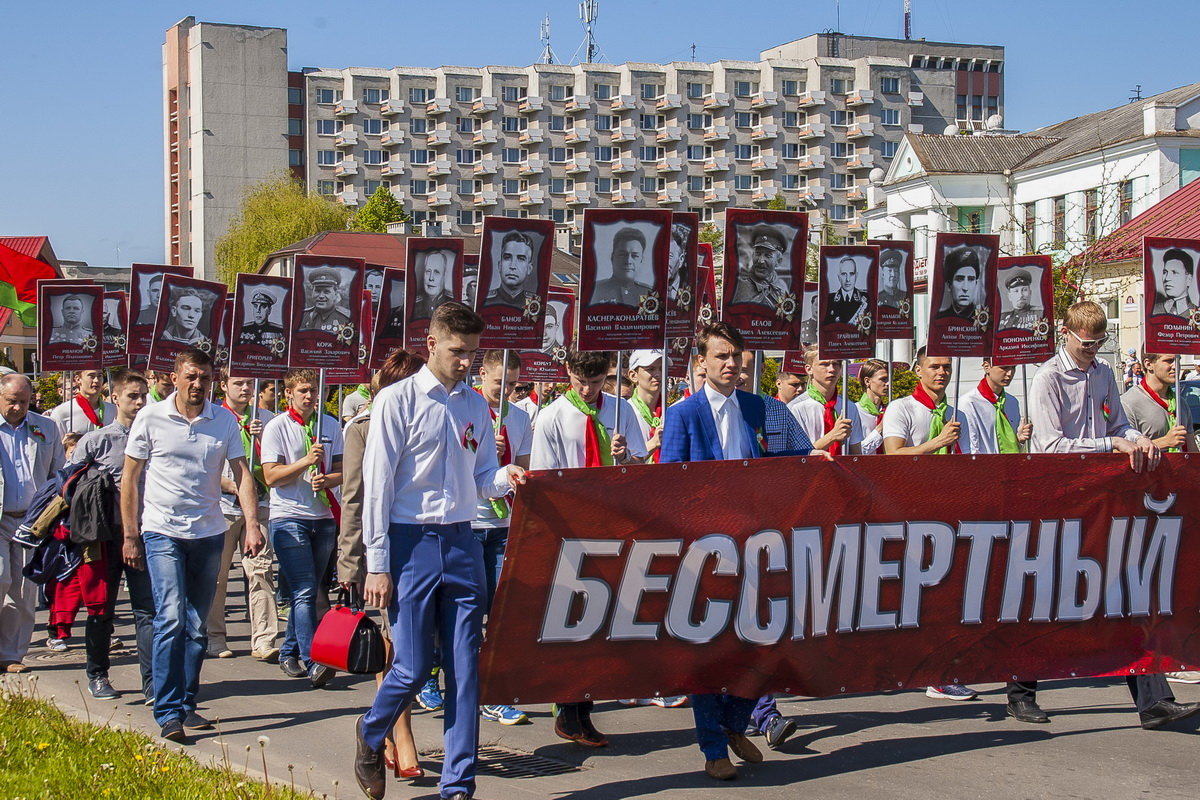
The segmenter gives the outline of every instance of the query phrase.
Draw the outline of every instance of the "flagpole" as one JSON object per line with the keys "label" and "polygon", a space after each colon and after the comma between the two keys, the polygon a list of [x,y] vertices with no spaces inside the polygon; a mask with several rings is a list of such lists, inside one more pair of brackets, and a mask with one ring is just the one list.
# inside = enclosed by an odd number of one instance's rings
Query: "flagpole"
{"label": "flagpole", "polygon": [[668,404],[667,399],[669,385],[668,381],[669,339],[664,328],[664,335],[661,367],[660,390],[660,397],[659,401],[660,411],[660,429],[665,426],[666,414]]}
{"label": "flagpole", "polygon": [[753,384],[750,388],[751,392],[756,395],[761,395],[761,379],[763,367],[763,350],[754,350]]}
{"label": "flagpole", "polygon": [[954,408],[957,410],[959,406],[961,369],[961,358],[955,356],[954,361]]}
{"label": "flagpole", "polygon": [[848,372],[849,360],[842,360],[842,369],[843,373],[842,384],[842,390],[841,415],[844,419],[848,413]]}
{"label": "flagpole", "polygon": [[617,435],[620,431],[620,420],[622,404],[621,393],[621,381],[622,377],[621,372],[623,364],[623,351],[619,349],[616,352],[616,379],[614,389],[614,393],[616,401],[615,406],[613,435]]}
{"label": "flagpole", "polygon": [[506,411],[507,397],[507,377],[510,349],[504,348],[502,357],[499,410],[497,418],[494,423],[494,432],[498,435],[503,425]]}
{"label": "flagpole", "polygon": [[894,339],[888,339],[888,350],[887,373],[888,389],[887,400],[890,405],[893,395],[892,383],[893,379],[894,343]]}
{"label": "flagpole", "polygon": [[[1029,398],[1027,372],[1027,365],[1022,363],[1021,367],[1023,394],[1023,405],[1021,418],[1022,424],[1029,423]],[[1028,452],[1031,444],[1031,439],[1021,444],[1026,452]]]}
{"label": "flagpole", "polygon": [[69,394],[68,399],[69,421],[69,429],[73,432],[74,424],[73,420],[74,414],[75,400],[74,373],[73,371],[68,371],[64,373],[64,382]]}
{"label": "flagpole", "polygon": [[[258,400],[260,388],[260,378],[255,378],[253,386],[253,395],[249,403],[251,411],[250,416],[251,422],[258,420]],[[255,435],[251,434],[250,450],[247,456],[250,471],[253,476],[255,455],[254,436]]]}

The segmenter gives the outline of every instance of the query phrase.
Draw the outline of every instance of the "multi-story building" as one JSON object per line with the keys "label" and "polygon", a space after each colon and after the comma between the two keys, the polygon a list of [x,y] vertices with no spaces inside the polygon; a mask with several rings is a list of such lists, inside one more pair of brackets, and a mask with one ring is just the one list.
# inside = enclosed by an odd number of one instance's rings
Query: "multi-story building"
{"label": "multi-story building", "polygon": [[[259,39],[242,38],[261,62],[229,45],[239,27],[196,23],[191,17],[168,32],[168,48],[186,25],[195,46],[221,39],[201,55],[211,61],[218,52],[238,68],[265,77],[273,69],[276,153],[255,163],[256,169],[292,167],[311,189],[352,207],[361,204],[380,186],[388,186],[418,222],[440,223],[443,232],[476,235],[484,215],[552,217],[572,239],[580,234],[583,209],[595,207],[658,207],[698,212],[703,220],[721,221],[725,208],[779,203],[809,212],[814,229],[839,240],[862,238],[865,228],[859,216],[872,170],[886,168],[906,132],[978,127],[1003,109],[1003,47],[818,34],[761,52],[759,61],[741,61],[461,67],[307,69],[289,74],[275,53],[263,53]],[[191,194],[176,193],[168,208],[168,243],[187,229],[188,197],[206,197],[213,221],[241,196],[223,185],[220,211],[208,187],[193,185]],[[173,258],[203,264],[206,275],[214,272],[208,239],[201,255],[198,245],[170,249]],[[171,121],[192,115],[168,90],[168,143]],[[168,195],[178,170],[168,144]],[[215,146],[212,133],[191,146]],[[256,107],[256,126],[269,104]]]}

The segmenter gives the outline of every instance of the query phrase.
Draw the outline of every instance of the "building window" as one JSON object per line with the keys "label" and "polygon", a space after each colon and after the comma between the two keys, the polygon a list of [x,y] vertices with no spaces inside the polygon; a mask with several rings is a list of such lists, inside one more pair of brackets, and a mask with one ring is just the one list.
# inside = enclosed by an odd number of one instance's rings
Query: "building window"
{"label": "building window", "polygon": [[549,150],[549,162],[552,164],[559,164],[566,163],[570,154],[566,147],[551,147]]}
{"label": "building window", "polygon": [[686,94],[689,99],[700,99],[710,92],[710,85],[698,82],[690,82],[686,84]]}
{"label": "building window", "polygon": [[294,136],[303,135],[304,131],[304,126],[303,119],[295,118],[288,118],[287,129],[288,135]]}
{"label": "building window", "polygon": [[830,176],[830,187],[834,189],[844,189],[853,185],[853,179],[846,174],[840,173],[832,173]]}
{"label": "building window", "polygon": [[473,102],[477,97],[477,89],[467,86],[455,86],[455,100],[460,103]]}
{"label": "building window", "polygon": [[424,118],[414,118],[410,120],[409,129],[412,134],[424,134],[428,132],[428,119]]}
{"label": "building window", "polygon": [[329,166],[336,165],[341,160],[339,152],[332,150],[317,150],[317,164],[321,166]]}
{"label": "building window", "polygon": [[755,189],[759,188],[760,182],[758,176],[754,175],[739,175],[734,175],[734,189],[741,191]]}
{"label": "building window", "polygon": [[890,94],[898,94],[900,91],[900,79],[897,77],[883,77],[881,80],[881,93]]}
{"label": "building window", "polygon": [[317,119],[316,122],[316,131],[318,135],[327,136],[335,135],[341,132],[343,126],[340,120]]}
{"label": "building window", "polygon": [[886,158],[890,158],[894,157],[897,151],[899,143],[894,141],[883,141],[880,146],[880,152],[882,157]]}
{"label": "building window", "polygon": [[610,131],[614,128],[615,122],[615,117],[612,115],[597,115],[594,120],[595,124],[595,129],[598,131]]}
{"label": "building window", "polygon": [[785,143],[781,149],[782,157],[786,160],[794,160],[806,155],[807,146],[799,143]]}
{"label": "building window", "polygon": [[568,94],[568,86],[561,84],[556,84],[548,87],[549,89],[549,99],[553,101],[560,101],[565,100]]}
{"label": "building window", "polygon": [[564,116],[558,115],[554,115],[549,118],[549,130],[558,132],[565,131],[567,126],[567,118]]}
{"label": "building window", "polygon": [[666,183],[666,179],[650,176],[645,176],[640,179],[640,188],[643,193],[655,193],[665,189]]}
{"label": "building window", "polygon": [[999,98],[996,96],[987,96],[985,100],[987,107],[986,115],[991,116],[999,113]]}
{"label": "building window", "polygon": [[613,187],[613,179],[608,177],[597,177],[594,182],[595,192],[599,195],[604,195],[611,194]]}
{"label": "building window", "polygon": [[831,207],[831,219],[835,221],[846,221],[852,218],[852,214],[851,207],[847,205],[842,205],[836,204]]}
{"label": "building window", "polygon": [[413,87],[408,89],[409,102],[416,104],[425,104],[429,99],[430,89]]}
{"label": "building window", "polygon": [[696,145],[688,145],[686,149],[686,156],[689,161],[697,161],[704,160],[707,156],[707,152],[712,149],[704,146]]}
{"label": "building window", "polygon": [[409,162],[415,165],[420,164],[426,164],[430,163],[431,150],[423,149],[414,149],[409,152]]}
{"label": "building window", "polygon": [[520,190],[520,181],[513,179],[506,179],[502,181],[502,192],[506,195],[511,195],[518,194]]}
{"label": "building window", "polygon": [[316,95],[318,104],[333,104],[341,100],[341,90],[325,88],[317,89]]}
{"label": "building window", "polygon": [[429,193],[429,181],[422,179],[415,179],[410,181],[410,194],[413,196],[423,196]]}
{"label": "building window", "polygon": [[901,125],[899,109],[889,108],[884,108],[881,113],[881,120],[883,125]]}
{"label": "building window", "polygon": [[1119,210],[1120,224],[1123,225],[1129,222],[1133,216],[1134,189],[1132,180],[1126,180],[1119,183]]}
{"label": "building window", "polygon": [[957,210],[957,219],[959,232],[966,233],[986,233],[985,214],[985,210],[981,207],[959,207]]}
{"label": "building window", "polygon": [[289,149],[288,153],[289,159],[289,166],[302,166],[304,163],[304,154],[302,150],[298,149]]}
{"label": "building window", "polygon": [[705,176],[689,176],[687,180],[687,187],[688,191],[703,191],[705,188]]}
{"label": "building window", "polygon": [[1058,196],[1052,199],[1052,245],[1054,249],[1063,249],[1065,245],[1066,231],[1066,200],[1065,196]]}
{"label": "building window", "polygon": [[555,195],[564,195],[566,192],[566,179],[562,178],[552,178],[550,181],[550,194]]}
{"label": "building window", "polygon": [[385,151],[379,150],[368,149],[363,152],[363,163],[369,165],[381,165],[385,163],[387,159]]}
{"label": "building window", "polygon": [[1093,188],[1085,192],[1084,223],[1084,230],[1089,244],[1094,242],[1100,237],[1099,202],[1099,189]]}
{"label": "building window", "polygon": [[371,135],[379,135],[388,129],[389,123],[381,119],[364,119],[363,124],[364,134]]}
{"label": "building window", "polygon": [[749,81],[734,81],[734,97],[744,98],[749,97],[758,91],[758,83]]}
{"label": "building window", "polygon": [[377,180],[367,180],[365,183],[365,196],[370,197],[381,188],[385,187],[390,190],[390,183]]}
{"label": "building window", "polygon": [[464,164],[473,164],[479,162],[481,155],[481,151],[472,149],[456,149],[456,163],[461,165]]}
{"label": "building window", "polygon": [[836,95],[845,95],[853,91],[853,81],[849,79],[839,78],[833,78],[830,82],[830,93]]}
{"label": "building window", "polygon": [[782,188],[792,190],[801,188],[806,185],[807,177],[796,174],[785,174],[781,176],[781,182]]}
{"label": "building window", "polygon": [[299,87],[289,87],[287,91],[288,93],[288,104],[293,105],[303,105],[304,101],[304,96],[303,89]]}
{"label": "building window", "polygon": [[640,85],[640,97],[644,100],[652,100],[658,98],[663,94],[663,86],[660,84],[644,83]]}
{"label": "building window", "polygon": [[520,163],[523,159],[523,153],[525,152],[518,148],[503,148],[501,151],[501,159],[502,163],[511,164]]}
{"label": "building window", "polygon": [[961,121],[965,121],[969,118],[967,116],[968,111],[967,98],[966,94],[958,94],[956,97],[956,120]]}
{"label": "building window", "polygon": [[639,128],[642,130],[656,130],[664,124],[664,117],[660,115],[646,114],[641,114],[639,117]]}
{"label": "building window", "polygon": [[836,109],[831,112],[831,124],[837,126],[846,126],[854,124],[856,119],[854,111]]}
{"label": "building window", "polygon": [[367,88],[364,92],[364,102],[368,104],[380,104],[381,102],[389,99],[389,90],[380,88]]}
{"label": "building window", "polygon": [[527,118],[506,116],[501,118],[501,129],[505,132],[518,132],[526,130],[528,126]]}
{"label": "building window", "polygon": [[471,117],[458,117],[456,120],[456,130],[460,133],[474,133],[476,130],[476,120]]}
{"label": "building window", "polygon": [[612,162],[614,157],[614,149],[610,146],[597,146],[594,150],[595,160],[599,163],[603,163]]}
{"label": "building window", "polygon": [[662,158],[665,149],[653,146],[642,146],[638,148],[638,159],[644,162],[655,162]]}
{"label": "building window", "polygon": [[757,158],[760,152],[760,147],[756,145],[739,144],[734,146],[734,156],[736,160],[743,161]]}
{"label": "building window", "polygon": [[480,212],[473,210],[460,209],[457,213],[457,223],[461,226],[472,226],[477,224]]}
{"label": "building window", "polygon": [[518,102],[527,96],[527,90],[524,86],[506,85],[501,87],[501,99],[505,102]]}
{"label": "building window", "polygon": [[1028,203],[1023,205],[1023,235],[1025,250],[1026,253],[1034,253],[1037,249],[1037,230],[1036,203]]}
{"label": "building window", "polygon": [[614,86],[609,84],[596,84],[593,88],[593,97],[597,100],[610,100],[614,93]]}
{"label": "building window", "polygon": [[844,142],[834,142],[832,145],[832,157],[837,158],[848,158],[854,154],[853,144]]}
{"label": "building window", "polygon": [[785,111],[782,116],[782,123],[785,128],[797,128],[806,123],[807,119],[806,113],[794,111]]}
{"label": "building window", "polygon": [[317,183],[317,194],[324,196],[329,196],[335,194],[335,182],[332,180],[319,180]]}
{"label": "building window", "polygon": [[735,127],[740,128],[750,128],[759,124],[760,118],[759,114],[752,112],[736,112],[734,116]]}
{"label": "building window", "polygon": [[802,90],[800,82],[796,80],[789,80],[791,79],[781,81],[781,94],[785,96],[798,96]]}

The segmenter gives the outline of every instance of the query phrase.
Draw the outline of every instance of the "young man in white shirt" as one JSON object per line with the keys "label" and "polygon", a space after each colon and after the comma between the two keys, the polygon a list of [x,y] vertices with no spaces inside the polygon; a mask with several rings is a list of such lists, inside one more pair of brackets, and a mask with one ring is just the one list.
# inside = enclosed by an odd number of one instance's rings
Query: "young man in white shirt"
{"label": "young man in white shirt", "polygon": [[[274,554],[268,540],[259,554],[253,557],[243,556],[240,560],[247,587],[251,653],[256,659],[272,663],[278,658],[279,650],[275,643],[278,632],[273,566]],[[244,452],[253,472],[259,499],[259,525],[266,523],[269,517],[269,493],[262,471],[261,440],[265,424],[275,417],[273,413],[254,407],[254,378],[229,375],[222,382],[225,399],[221,405],[238,420]],[[231,471],[227,465],[222,478],[221,508],[228,525],[213,603],[207,622],[209,638],[208,655],[222,658],[234,657],[234,652],[228,647],[226,632],[226,607],[228,576],[235,550],[244,543],[245,524],[239,508]]]}
{"label": "young man in white shirt", "polygon": [[509,399],[515,406],[519,407],[526,412],[530,419],[531,425],[536,423],[536,418],[540,408],[533,395],[534,384],[530,383],[520,383],[515,385]]}
{"label": "young man in white shirt", "polygon": [[[1152,440],[1130,425],[1121,404],[1114,372],[1097,354],[1108,338],[1106,312],[1094,302],[1083,301],[1069,307],[1063,322],[1064,346],[1039,368],[1031,383],[1028,401],[1033,429],[1031,453],[1120,453],[1129,455],[1130,467],[1136,472],[1156,469],[1162,453]],[[1200,711],[1200,703],[1177,703],[1163,675],[1127,676],[1127,684],[1144,729],[1152,730],[1173,724]],[[1050,720],[1036,702],[1037,681],[1009,682],[1007,714],[1022,722],[1044,723]]]}
{"label": "young man in white shirt", "polygon": [[291,606],[285,637],[279,652],[280,669],[290,677],[308,677],[313,688],[322,687],[333,676],[333,669],[311,661],[312,640],[317,624],[318,593],[325,592],[325,579],[337,541],[336,513],[339,499],[335,491],[342,478],[343,435],[339,422],[319,409],[318,376],[312,369],[292,369],[283,380],[288,409],[275,417],[264,427],[261,456],[264,480],[270,489],[270,539],[289,587]]}
{"label": "young man in white shirt", "polygon": [[969,452],[975,454],[1019,453],[1032,434],[1032,426],[1027,422],[1022,422],[1019,401],[1004,390],[1011,384],[1016,366],[992,366],[990,359],[983,359],[983,377],[978,386],[963,394],[959,401],[959,405],[967,421],[970,445]]}
{"label": "young man in white shirt", "polygon": [[103,427],[113,420],[115,415],[115,405],[104,400],[102,391],[104,378],[104,371],[95,369],[77,371],[73,378],[74,396],[52,409],[48,415],[58,426],[62,436],[72,433],[82,434]]}
{"label": "young man in white shirt", "polygon": [[173,389],[173,385],[171,381],[171,374],[167,372],[152,371],[148,373],[148,383],[149,387],[148,400],[148,404],[156,402],[160,402],[168,396]]}
{"label": "young man in white shirt", "polygon": [[662,367],[662,352],[654,350],[634,350],[629,357],[628,377],[634,385],[629,401],[637,413],[637,419],[648,453],[647,463],[656,463],[661,445],[662,410],[662,393],[661,389]]}
{"label": "young man in white shirt", "polygon": [[[247,467],[236,419],[207,400],[213,379],[212,356],[197,349],[186,349],[177,356],[172,375],[175,391],[162,402],[144,407],[131,426],[121,485],[121,514],[124,531],[123,559],[131,568],[149,570],[156,607],[153,656],[154,714],[165,740],[184,742],[184,727],[203,728],[211,725],[195,712],[200,672],[207,645],[205,622],[210,609],[227,526],[220,508],[221,473],[226,460],[230,463],[246,523],[246,552],[253,557],[264,545],[257,521],[257,499],[253,477]],[[140,487],[145,474],[144,499]]]}
{"label": "young man in white shirt", "polygon": [[[535,430],[530,465],[533,470],[548,470],[643,463],[648,455],[636,413],[628,402],[602,391],[613,362],[612,353],[570,351],[567,361],[570,389],[540,412]],[[555,735],[585,746],[602,748],[609,742],[594,726],[591,719],[592,701],[559,704],[555,725]],[[620,428],[616,429],[618,404],[620,404]]]}
{"label": "young man in white shirt", "polygon": [[[952,359],[947,357],[930,357],[923,346],[916,354],[915,371],[918,382],[911,396],[892,400],[884,414],[882,435],[884,453],[891,455],[928,455],[966,452],[969,447],[969,430],[963,413],[947,404],[946,391],[952,372]],[[977,693],[968,687],[956,684],[927,687],[926,694],[929,698],[962,701],[976,699]]]}
{"label": "young man in white shirt", "polygon": [[479,499],[500,498],[525,480],[519,465],[499,466],[488,403],[465,383],[485,322],[464,304],[451,300],[434,309],[426,341],[428,364],[412,376],[382,389],[373,402],[363,466],[363,535],[367,564],[364,598],[368,605],[390,609],[395,656],[369,711],[356,721],[355,779],[368,798],[382,798],[385,790],[383,742],[430,672],[436,636],[440,637],[442,661],[447,680],[444,763],[439,792],[444,799],[469,800],[474,791],[479,722],[477,669],[486,591],[482,547],[471,530]]}
{"label": "young man in white shirt", "polygon": [[790,403],[788,407],[812,442],[815,448],[827,451],[834,455],[845,454],[858,455],[864,437],[859,416],[855,410],[842,417],[842,400],[839,392],[843,362],[839,360],[818,360],[818,350],[816,346],[806,349],[804,358],[809,372],[809,382],[806,391],[797,395]]}
{"label": "young man in white shirt", "polygon": [[855,405],[864,437],[860,445],[860,450],[863,455],[878,454],[882,447],[882,419],[888,402],[889,388],[887,363],[876,359],[869,359],[859,365],[858,379],[863,391]]}

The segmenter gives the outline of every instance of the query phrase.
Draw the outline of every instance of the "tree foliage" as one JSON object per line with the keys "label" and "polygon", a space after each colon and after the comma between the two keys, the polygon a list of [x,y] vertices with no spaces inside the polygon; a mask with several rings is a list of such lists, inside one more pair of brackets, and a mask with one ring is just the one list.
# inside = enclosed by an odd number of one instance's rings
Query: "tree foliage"
{"label": "tree foliage", "polygon": [[759,390],[763,395],[774,397],[777,393],[778,374],[781,364],[780,359],[770,358],[764,358],[760,377]]}
{"label": "tree foliage", "polygon": [[698,233],[698,241],[701,243],[708,243],[712,245],[714,253],[718,254],[722,251],[724,240],[724,233],[718,226],[710,222],[702,225]]}
{"label": "tree foliage", "polygon": [[401,204],[386,186],[380,186],[359,211],[355,213],[349,224],[351,230],[355,231],[385,233],[389,223],[402,222],[408,221],[410,217],[404,210]]}
{"label": "tree foliage", "polygon": [[323,231],[345,230],[350,214],[347,209],[319,195],[306,192],[302,183],[284,172],[248,188],[243,198],[241,207],[226,233],[215,244],[215,258],[219,277],[232,287],[237,273],[252,273],[259,270],[267,254]]}
{"label": "tree foliage", "polygon": [[766,205],[766,209],[771,210],[787,210],[788,206],[786,200],[782,194],[777,194],[769,200]]}

